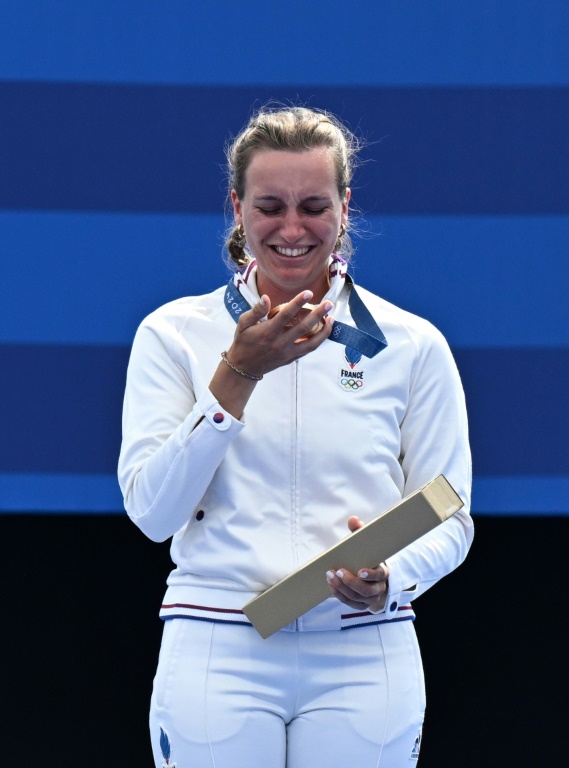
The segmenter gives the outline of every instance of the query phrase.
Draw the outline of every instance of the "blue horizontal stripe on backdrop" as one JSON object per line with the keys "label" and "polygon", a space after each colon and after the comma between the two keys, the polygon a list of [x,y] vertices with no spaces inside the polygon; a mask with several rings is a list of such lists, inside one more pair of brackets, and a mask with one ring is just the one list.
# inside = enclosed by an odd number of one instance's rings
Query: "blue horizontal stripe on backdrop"
{"label": "blue horizontal stripe on backdrop", "polygon": [[326,4],[299,2],[273,3],[268,14],[266,3],[250,0],[237,11],[234,2],[192,3],[182,0],[159,3],[149,0],[59,0],[55,2],[4,0],[0,6],[0,77],[14,79],[40,79],[101,81],[239,84],[265,82],[277,84],[402,84],[536,84],[569,82],[569,61],[566,54],[569,25],[569,7],[566,0],[499,2],[484,0],[407,0],[403,2],[380,2],[369,0],[349,8],[339,0],[329,0]]}
{"label": "blue horizontal stripe on backdrop", "polygon": [[[36,474],[28,473],[0,474],[0,512],[21,513],[107,513],[124,514],[123,502],[115,474]],[[473,483],[473,494],[472,511],[474,515],[540,515],[569,515],[569,477],[495,477],[475,476]]]}
{"label": "blue horizontal stripe on backdrop", "polygon": [[480,514],[569,514],[569,476],[551,477],[539,477],[529,475],[520,477],[495,477],[475,476],[473,482],[473,512]]}
{"label": "blue horizontal stripe on backdrop", "polygon": [[29,473],[25,472],[6,474],[0,472],[0,512],[97,513],[124,513],[123,502],[117,479],[116,473],[100,474]]}
{"label": "blue horizontal stripe on backdrop", "polygon": [[[22,345],[1,345],[0,352],[3,374],[0,380],[0,398],[4,411],[0,449],[0,472],[106,474],[115,472],[121,439],[121,411],[129,347]],[[567,437],[567,393],[569,389],[569,348],[455,349],[454,353],[463,379],[469,413],[474,472],[477,476],[518,476],[522,475],[565,476],[569,465],[569,441]]]}
{"label": "blue horizontal stripe on backdrop", "polygon": [[152,86],[19,82],[0,82],[2,113],[0,124],[0,209],[136,211],[182,213],[219,213],[224,203],[223,145],[245,123],[251,105],[273,98],[297,99],[325,107],[359,127],[369,143],[363,154],[365,162],[353,185],[363,211],[378,214],[556,214],[569,213],[569,88],[456,88],[234,87]]}
{"label": "blue horizontal stripe on backdrop", "polygon": [[[129,345],[142,318],[161,304],[184,295],[201,295],[225,283],[229,274],[221,255],[224,226],[222,215],[157,215],[12,212],[0,212],[2,275],[0,282],[0,344]],[[357,282],[390,301],[428,319],[440,328],[453,347],[569,347],[567,244],[569,240],[569,217],[423,217],[385,216],[358,222],[364,235],[356,240],[357,249],[352,270]]]}
{"label": "blue horizontal stripe on backdrop", "polygon": [[131,343],[138,325],[146,315],[162,304],[181,296],[206,293],[227,282],[230,273],[222,258],[224,224],[223,215],[207,216],[12,212],[0,212],[2,279],[0,283],[0,343],[27,343],[127,345]]}

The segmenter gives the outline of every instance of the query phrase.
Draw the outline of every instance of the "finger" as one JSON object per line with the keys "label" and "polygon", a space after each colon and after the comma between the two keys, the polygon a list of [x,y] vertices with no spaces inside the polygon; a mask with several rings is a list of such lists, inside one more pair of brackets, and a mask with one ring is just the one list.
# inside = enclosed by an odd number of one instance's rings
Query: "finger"
{"label": "finger", "polygon": [[347,599],[360,601],[364,598],[371,598],[375,599],[377,596],[376,592],[377,588],[359,579],[344,569],[339,569],[337,572],[330,571],[326,574],[329,585],[338,593]]}
{"label": "finger", "polygon": [[385,565],[380,565],[374,568],[368,568],[360,569],[357,574],[359,578],[369,582],[386,582],[389,577],[389,570]]}
{"label": "finger", "polygon": [[360,596],[347,589],[340,579],[338,579],[333,571],[329,571],[326,575],[328,584],[330,588],[332,595],[342,602],[353,607],[366,607]]}
{"label": "finger", "polygon": [[349,607],[358,611],[368,611],[371,607],[369,603],[357,600],[352,600],[338,593],[331,589],[332,596],[339,600],[343,604]]}
{"label": "finger", "polygon": [[256,304],[252,308],[241,315],[238,322],[238,326],[241,331],[255,325],[270,312],[271,306],[270,298],[264,294]]}
{"label": "finger", "polygon": [[309,302],[314,294],[310,291],[304,291],[289,302],[277,306],[273,308],[273,316],[270,318],[273,323],[283,329],[288,326],[296,325],[295,319],[305,303]]}
{"label": "finger", "polygon": [[349,530],[353,533],[365,526],[364,523],[356,516],[352,516],[348,519],[347,523]]}
{"label": "finger", "polygon": [[379,610],[385,605],[386,597],[386,592],[368,597],[365,597],[353,592],[346,590],[344,586],[341,590],[328,580],[331,591],[331,594],[344,604],[358,610],[370,610],[374,611]]}
{"label": "finger", "polygon": [[306,306],[302,307],[296,321],[288,333],[295,336],[295,342],[298,343],[317,337],[318,344],[330,335],[332,329],[333,319],[326,316],[333,308],[333,304],[327,300],[307,313]]}
{"label": "finger", "polygon": [[331,579],[327,576],[329,583],[345,596],[351,599],[372,601],[383,595],[387,589],[386,579],[368,580],[361,579],[343,567],[335,572],[335,579]]}

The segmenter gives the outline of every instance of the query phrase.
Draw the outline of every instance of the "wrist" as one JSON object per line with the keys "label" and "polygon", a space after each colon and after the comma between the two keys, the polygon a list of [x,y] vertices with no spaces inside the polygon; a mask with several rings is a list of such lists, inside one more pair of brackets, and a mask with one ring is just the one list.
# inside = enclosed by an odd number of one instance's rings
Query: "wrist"
{"label": "wrist", "polygon": [[248,380],[257,382],[263,379],[263,375],[257,375],[245,370],[242,368],[236,365],[229,359],[226,351],[222,351],[221,354],[222,361],[233,371]]}

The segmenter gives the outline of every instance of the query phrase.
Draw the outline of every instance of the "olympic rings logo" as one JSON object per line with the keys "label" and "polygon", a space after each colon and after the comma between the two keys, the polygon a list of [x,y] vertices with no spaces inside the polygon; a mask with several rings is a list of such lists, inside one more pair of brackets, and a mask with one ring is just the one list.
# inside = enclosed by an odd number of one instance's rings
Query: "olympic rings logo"
{"label": "olympic rings logo", "polygon": [[344,378],[340,379],[340,385],[346,389],[350,389],[355,390],[361,388],[363,385],[363,381],[358,379]]}

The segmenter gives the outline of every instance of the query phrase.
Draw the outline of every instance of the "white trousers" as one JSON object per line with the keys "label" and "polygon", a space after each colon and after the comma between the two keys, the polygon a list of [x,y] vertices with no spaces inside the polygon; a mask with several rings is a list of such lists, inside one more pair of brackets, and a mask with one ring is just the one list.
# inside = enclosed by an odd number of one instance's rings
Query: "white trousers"
{"label": "white trousers", "polygon": [[356,768],[397,768],[416,765],[425,705],[424,679],[418,646],[412,621],[393,622],[341,631],[279,632],[264,641],[252,627],[186,619],[166,620],[151,704],[150,726],[155,765],[182,768]]}

